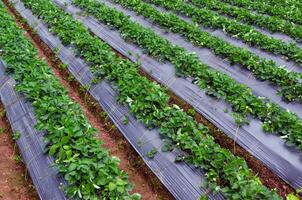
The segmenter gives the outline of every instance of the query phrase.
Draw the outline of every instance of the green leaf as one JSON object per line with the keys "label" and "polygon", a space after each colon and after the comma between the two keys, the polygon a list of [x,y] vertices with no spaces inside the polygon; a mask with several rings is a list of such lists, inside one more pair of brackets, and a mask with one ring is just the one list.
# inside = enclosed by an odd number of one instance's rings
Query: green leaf
{"label": "green leaf", "polygon": [[109,190],[110,191],[111,191],[115,190],[116,186],[116,184],[111,182],[110,182],[108,186]]}

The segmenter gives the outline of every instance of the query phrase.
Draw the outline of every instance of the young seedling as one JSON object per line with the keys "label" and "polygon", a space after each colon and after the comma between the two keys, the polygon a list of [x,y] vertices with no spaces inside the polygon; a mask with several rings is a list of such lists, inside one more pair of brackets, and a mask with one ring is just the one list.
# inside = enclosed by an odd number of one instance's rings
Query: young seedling
{"label": "young seedling", "polygon": [[169,152],[173,150],[173,145],[171,140],[166,140],[166,138],[163,142],[163,145],[161,149],[162,152]]}
{"label": "young seedling", "polygon": [[147,156],[149,159],[153,159],[156,153],[158,152],[156,148],[154,146],[147,154]]}
{"label": "young seedling", "polygon": [[21,133],[17,131],[12,134],[12,139],[16,141],[17,140],[21,137]]}
{"label": "young seedling", "polygon": [[196,115],[196,111],[194,109],[190,108],[191,109],[188,109],[187,113],[193,117]]}
{"label": "young seedling", "polygon": [[2,127],[0,127],[0,135],[4,133],[6,129]]}
{"label": "young seedling", "polygon": [[127,116],[125,116],[123,120],[123,124],[126,125],[129,123],[129,117]]}
{"label": "young seedling", "polygon": [[232,117],[234,118],[235,122],[238,126],[239,127],[241,127],[246,124],[247,124],[248,126],[249,122],[246,116],[243,115],[239,113],[234,112],[233,114],[232,112]]}
{"label": "young seedling", "polygon": [[22,158],[20,155],[16,155],[12,158],[18,163],[24,162],[22,160]]}

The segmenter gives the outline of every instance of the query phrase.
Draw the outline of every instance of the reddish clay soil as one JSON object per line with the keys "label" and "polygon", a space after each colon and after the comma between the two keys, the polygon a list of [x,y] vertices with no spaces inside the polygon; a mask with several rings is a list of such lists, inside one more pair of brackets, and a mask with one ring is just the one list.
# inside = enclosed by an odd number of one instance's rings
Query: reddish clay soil
{"label": "reddish clay soil", "polygon": [[18,148],[11,136],[12,134],[9,124],[4,115],[5,111],[3,109],[2,104],[0,107],[0,167],[0,200],[37,200],[39,199],[37,195],[34,187],[31,181],[29,176],[27,176],[27,172],[24,165],[20,159],[21,158],[18,152]]}
{"label": "reddish clay soil", "polygon": [[91,98],[88,94],[83,93],[76,82],[68,80],[69,76],[67,72],[58,68],[61,64],[50,49],[42,42],[38,36],[34,34],[28,25],[21,22],[20,20],[20,16],[17,15],[16,11],[9,7],[10,13],[15,17],[17,22],[20,27],[26,30],[25,34],[34,44],[38,50],[39,57],[47,62],[53,72],[59,79],[61,83],[66,89],[70,98],[81,106],[84,114],[92,125],[92,126],[96,128],[99,134],[99,138],[104,142],[104,147],[110,150],[110,155],[117,156],[120,160],[120,168],[128,173],[130,182],[134,184],[133,193],[137,192],[142,195],[142,199],[155,200],[159,199],[164,200],[174,199],[170,193],[165,188],[148,168],[141,159],[122,136],[111,122],[101,114],[105,113],[100,108]]}

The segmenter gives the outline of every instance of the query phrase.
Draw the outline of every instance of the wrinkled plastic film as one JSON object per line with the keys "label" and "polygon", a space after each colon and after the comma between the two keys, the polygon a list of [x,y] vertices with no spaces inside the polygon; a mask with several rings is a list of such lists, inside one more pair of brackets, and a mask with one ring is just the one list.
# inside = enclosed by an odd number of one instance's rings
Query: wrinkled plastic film
{"label": "wrinkled plastic film", "polygon": [[[171,152],[161,152],[162,140],[159,136],[157,130],[147,130],[142,124],[137,122],[135,118],[130,115],[127,107],[119,105],[116,101],[117,93],[110,84],[106,82],[101,83],[90,87],[89,92],[93,97],[101,106],[103,110],[107,112],[110,118],[127,140],[142,158],[147,165],[171,193],[176,199],[189,199],[196,200],[203,194],[205,194],[206,190],[200,187],[201,184],[204,179],[204,172],[200,169],[184,163],[174,163],[175,157],[181,153],[178,149]],[[82,85],[90,85],[93,78],[88,66],[80,59],[75,57],[70,48],[67,48],[63,46],[58,38],[49,32],[46,26],[32,14],[30,10],[25,8],[20,1],[15,2],[14,6],[24,19],[25,18],[30,25],[36,25],[35,28],[41,39],[52,49],[59,48],[58,56],[64,63],[68,65],[68,69],[81,84]],[[219,193],[215,194],[208,194],[209,199],[221,200],[225,198]],[[152,160],[147,157],[147,153],[154,148],[158,149],[158,152]],[[123,121],[127,115],[129,122],[126,126]]]}
{"label": "wrinkled plastic film", "polygon": [[[265,35],[269,37],[271,37],[275,39],[281,40],[287,43],[293,43],[297,45],[298,47],[302,48],[302,43],[300,42],[298,42],[290,36],[285,34],[286,33],[278,32],[273,32],[263,27],[259,27],[259,26],[255,24],[253,25],[247,24],[249,23],[245,23],[242,21],[238,20],[235,18],[226,14],[217,12],[217,11],[207,8],[212,11],[214,11],[213,12],[225,17],[232,20],[236,20],[238,24],[246,24],[253,27],[255,29]],[[252,13],[268,17],[270,16],[265,14],[260,14],[255,11],[250,10],[250,13]],[[201,8],[203,7],[196,6],[196,7]],[[194,5],[193,3],[192,5]]]}

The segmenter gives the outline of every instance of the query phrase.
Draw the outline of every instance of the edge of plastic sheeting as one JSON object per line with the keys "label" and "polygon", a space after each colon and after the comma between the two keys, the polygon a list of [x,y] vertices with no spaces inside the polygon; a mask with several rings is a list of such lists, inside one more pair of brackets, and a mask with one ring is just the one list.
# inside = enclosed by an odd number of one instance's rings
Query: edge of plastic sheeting
{"label": "edge of plastic sheeting", "polygon": [[[89,92],[93,97],[99,103],[103,110],[107,112],[110,118],[114,123],[126,139],[158,178],[176,199],[196,200],[202,195],[207,195],[209,199],[218,200],[226,199],[219,192],[215,194],[207,193],[208,191],[200,186],[205,178],[203,170],[183,162],[175,164],[175,157],[184,153],[176,149],[171,152],[162,152],[159,150],[155,155],[153,159],[149,159],[147,155],[152,148],[160,149],[163,143],[156,129],[152,130],[146,129],[143,124],[139,123],[134,117],[129,114],[128,108],[117,103],[116,98],[118,94],[108,82],[104,81],[96,85],[92,85],[93,75],[89,70],[89,66],[85,64],[83,60],[74,56],[72,50],[63,46],[58,37],[49,32],[46,25],[35,17],[30,10],[24,7],[22,2],[18,1],[10,1],[14,3],[14,7],[24,19],[26,19],[29,25],[35,25],[35,28],[41,39],[52,49],[59,48],[58,57],[68,66],[67,68],[81,85],[90,86]],[[127,115],[129,122],[126,126],[124,123],[124,119]]]}
{"label": "edge of plastic sheeting", "polygon": [[0,59],[0,97],[6,111],[8,119],[12,128],[13,132],[16,132],[20,133],[20,138],[16,141],[24,162],[34,184],[40,199],[45,200],[65,200],[66,198],[63,191],[59,187],[66,183],[63,178],[57,174],[56,168],[51,167],[54,163],[53,158],[45,153],[45,144],[42,137],[47,133],[45,132],[38,131],[34,128],[36,121],[32,105],[28,101],[14,90],[15,81],[6,75],[4,63]]}
{"label": "edge of plastic sheeting", "polygon": [[118,31],[111,29],[89,16],[88,17],[78,16],[77,13],[81,13],[80,9],[70,4],[70,0],[54,0],[57,4],[62,6],[69,13],[79,20],[97,36],[110,45],[116,50],[134,62],[137,62],[137,54],[140,57],[139,62],[144,70],[156,80],[166,86],[178,96],[196,109],[200,113],[250,153],[261,161],[274,172],[293,187],[298,189],[302,187],[302,167],[301,152],[294,148],[286,146],[283,139],[276,135],[263,133],[262,124],[259,120],[250,119],[250,125],[238,128],[231,115],[225,112],[225,109],[231,110],[231,106],[224,102],[208,96],[188,79],[179,78],[175,76],[174,67],[168,63],[163,64],[148,55],[143,53],[142,49],[135,45],[124,41]]}

